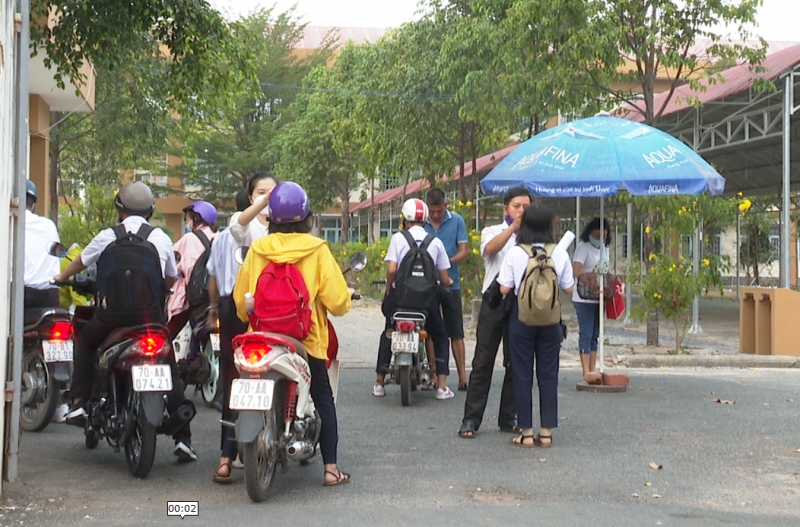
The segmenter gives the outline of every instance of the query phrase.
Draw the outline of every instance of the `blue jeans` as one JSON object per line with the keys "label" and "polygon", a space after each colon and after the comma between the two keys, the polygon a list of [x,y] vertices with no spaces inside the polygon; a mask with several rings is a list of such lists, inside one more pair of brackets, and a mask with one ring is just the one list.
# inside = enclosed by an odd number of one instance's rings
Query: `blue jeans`
{"label": "blue jeans", "polygon": [[523,428],[532,428],[532,406],[533,370],[535,366],[539,394],[540,422],[542,428],[556,428],[558,424],[557,397],[559,359],[562,337],[562,327],[560,323],[542,327],[530,327],[519,321],[517,303],[515,302],[510,314],[508,331],[509,335],[510,360],[512,368],[514,394],[517,411],[518,427]]}
{"label": "blue jeans", "polygon": [[574,302],[574,306],[578,320],[579,326],[579,354],[589,354],[598,350],[598,344],[600,321],[599,316],[600,314],[599,303],[594,303]]}

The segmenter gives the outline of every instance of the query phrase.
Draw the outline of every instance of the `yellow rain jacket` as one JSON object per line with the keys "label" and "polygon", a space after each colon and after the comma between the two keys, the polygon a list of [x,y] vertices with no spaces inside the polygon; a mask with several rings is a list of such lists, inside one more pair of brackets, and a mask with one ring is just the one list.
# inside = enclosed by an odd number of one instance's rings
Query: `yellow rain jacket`
{"label": "yellow rain jacket", "polygon": [[308,234],[298,233],[271,233],[254,242],[250,248],[237,278],[233,294],[238,316],[243,322],[248,320],[245,305],[245,293],[250,292],[255,296],[256,285],[262,271],[270,262],[294,264],[302,275],[311,300],[312,311],[310,332],[307,338],[302,342],[309,354],[318,359],[327,360],[328,337],[327,316],[328,312],[335,316],[343,316],[351,309],[351,301],[346,282],[340,269],[332,255],[326,241]]}

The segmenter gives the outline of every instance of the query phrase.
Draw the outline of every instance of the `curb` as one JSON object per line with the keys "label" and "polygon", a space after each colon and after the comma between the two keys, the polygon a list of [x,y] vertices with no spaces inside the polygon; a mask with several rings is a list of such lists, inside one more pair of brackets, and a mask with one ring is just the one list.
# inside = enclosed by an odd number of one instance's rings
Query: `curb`
{"label": "curb", "polygon": [[761,356],[744,354],[746,355],[687,356],[651,355],[623,356],[616,366],[626,366],[632,368],[686,367],[716,367],[739,368],[800,368],[800,357],[788,356]]}

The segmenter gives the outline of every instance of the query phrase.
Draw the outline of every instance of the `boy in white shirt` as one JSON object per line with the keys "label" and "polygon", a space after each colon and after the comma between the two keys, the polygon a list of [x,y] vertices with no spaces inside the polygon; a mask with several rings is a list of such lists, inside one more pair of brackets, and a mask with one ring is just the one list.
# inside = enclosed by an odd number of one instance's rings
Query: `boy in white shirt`
{"label": "boy in white shirt", "polygon": [[[436,359],[437,385],[436,399],[443,400],[453,398],[454,394],[446,385],[446,379],[449,372],[449,345],[445,326],[439,309],[438,300],[434,298],[426,314],[426,330],[433,341]],[[386,329],[392,328],[392,316],[397,304],[396,285],[397,271],[403,259],[410,250],[410,246],[401,232],[393,234],[385,259],[388,265],[385,295],[382,306],[382,312],[387,318]],[[423,227],[428,218],[428,209],[424,201],[417,199],[410,199],[405,202],[402,208],[404,222],[403,226],[419,245],[428,235]],[[385,395],[384,383],[385,375],[391,359],[391,343],[384,331],[381,335],[376,372],[377,379],[372,391],[374,396],[381,397]],[[427,249],[439,273],[440,284],[446,288],[453,284],[447,273],[450,263],[445,248],[440,240],[433,237]]]}

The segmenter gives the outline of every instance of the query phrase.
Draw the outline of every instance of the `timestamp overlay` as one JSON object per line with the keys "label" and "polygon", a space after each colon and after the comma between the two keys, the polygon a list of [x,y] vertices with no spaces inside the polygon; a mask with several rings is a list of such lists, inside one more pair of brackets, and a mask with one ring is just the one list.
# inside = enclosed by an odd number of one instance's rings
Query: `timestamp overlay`
{"label": "timestamp overlay", "polygon": [[167,501],[167,516],[180,516],[182,519],[187,516],[199,516],[199,501]]}

